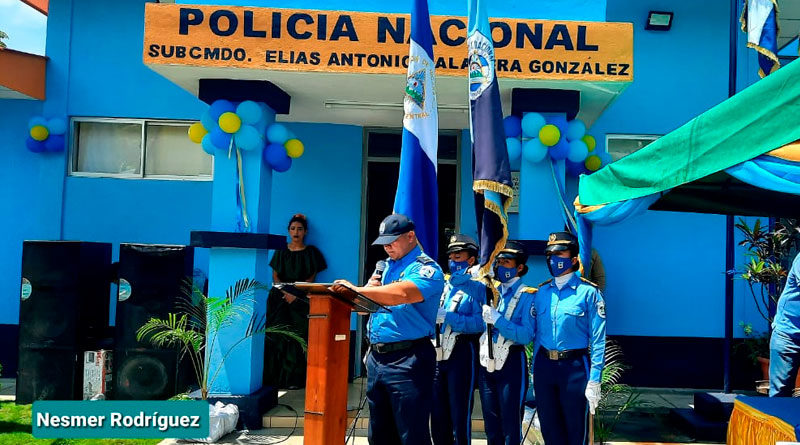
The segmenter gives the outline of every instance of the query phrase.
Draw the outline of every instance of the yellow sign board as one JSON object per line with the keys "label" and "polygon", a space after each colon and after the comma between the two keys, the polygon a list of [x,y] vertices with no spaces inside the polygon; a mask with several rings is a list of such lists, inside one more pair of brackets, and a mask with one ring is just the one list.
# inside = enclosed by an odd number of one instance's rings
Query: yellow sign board
{"label": "yellow sign board", "polygon": [[[410,25],[410,15],[337,11],[147,3],[145,11],[144,63],[209,67],[234,67],[269,70],[383,74],[406,74],[408,61]],[[633,80],[633,28],[631,23],[588,22],[510,19],[493,19],[490,24],[495,47],[497,73],[500,78],[629,82]],[[438,75],[466,76],[467,68],[466,17],[431,16],[434,39],[434,56]]]}

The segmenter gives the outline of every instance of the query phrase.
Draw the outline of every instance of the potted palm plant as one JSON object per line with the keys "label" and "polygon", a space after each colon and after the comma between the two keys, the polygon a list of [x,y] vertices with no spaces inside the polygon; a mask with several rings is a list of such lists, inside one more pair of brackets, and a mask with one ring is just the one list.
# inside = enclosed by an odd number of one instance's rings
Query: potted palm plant
{"label": "potted palm plant", "polygon": [[[255,335],[276,336],[286,336],[300,343],[305,350],[306,344],[303,338],[286,326],[267,326],[265,315],[259,316],[251,311],[254,292],[269,288],[251,279],[241,279],[229,288],[224,297],[210,297],[188,282],[184,294],[179,300],[176,313],[169,313],[165,319],[151,318],[137,331],[137,340],[147,340],[156,347],[176,347],[180,349],[182,359],[187,356],[191,361],[202,399],[206,400],[211,386],[219,375],[226,359],[239,344]],[[222,357],[212,375],[209,367],[210,354],[205,353],[222,347],[218,340],[218,336],[223,329],[243,323],[247,319],[247,329],[243,336],[221,352]]]}
{"label": "potted palm plant", "polygon": [[[768,330],[764,332],[755,331],[751,324],[740,323],[745,335],[745,339],[741,346],[748,350],[749,357],[761,367],[763,380],[769,381],[769,341],[776,304],[785,286],[789,268],[793,259],[793,255],[800,245],[800,220],[790,218],[780,219],[770,225],[764,226],[758,218],[751,227],[745,220],[740,218],[736,226],[744,238],[739,244],[747,249],[747,259],[740,277],[745,280],[759,314],[767,322]],[[796,387],[800,387],[800,374],[798,374]]]}

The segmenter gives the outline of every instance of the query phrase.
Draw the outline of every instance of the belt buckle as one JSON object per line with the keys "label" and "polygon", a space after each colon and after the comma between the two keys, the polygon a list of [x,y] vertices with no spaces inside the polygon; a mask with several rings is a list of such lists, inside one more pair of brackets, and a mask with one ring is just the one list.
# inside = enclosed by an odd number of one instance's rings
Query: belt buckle
{"label": "belt buckle", "polygon": [[552,360],[558,360],[559,358],[559,351],[555,350],[548,350],[548,358]]}

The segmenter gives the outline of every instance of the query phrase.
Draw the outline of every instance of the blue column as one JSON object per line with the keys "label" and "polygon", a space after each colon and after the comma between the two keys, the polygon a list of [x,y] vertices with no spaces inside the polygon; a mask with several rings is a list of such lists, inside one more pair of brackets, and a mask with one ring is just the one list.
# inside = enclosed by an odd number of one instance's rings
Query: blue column
{"label": "blue column", "polygon": [[[247,395],[257,391],[262,385],[264,336],[257,336],[239,343],[233,350],[229,349],[244,336],[249,321],[249,317],[243,317],[241,323],[221,331],[214,348],[205,353],[210,354],[209,365],[209,390],[211,394]],[[259,249],[211,248],[209,263],[209,296],[215,297],[224,296],[227,289],[241,278],[252,278],[263,284],[271,283],[271,270],[268,264],[268,250]],[[226,232],[240,231],[240,212],[237,202],[238,191],[237,186],[238,171],[236,152],[234,148],[229,159],[226,152],[218,151],[214,159],[214,178],[212,194],[212,230]],[[250,233],[268,233],[269,229],[272,171],[262,160],[261,150],[249,151],[240,150],[246,202],[246,209],[250,224]],[[263,315],[266,304],[266,292],[258,292],[248,305],[254,314]],[[264,128],[258,128],[264,134],[265,128],[275,120],[275,112],[264,104],[267,119]],[[228,350],[232,351],[223,362],[223,356]],[[218,374],[215,380],[211,382],[214,373]]]}

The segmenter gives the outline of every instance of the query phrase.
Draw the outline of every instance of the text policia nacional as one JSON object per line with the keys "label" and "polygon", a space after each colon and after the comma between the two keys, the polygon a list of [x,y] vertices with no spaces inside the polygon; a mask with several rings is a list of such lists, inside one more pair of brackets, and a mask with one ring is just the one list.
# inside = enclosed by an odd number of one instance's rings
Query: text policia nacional
{"label": "text policia nacional", "polygon": [[164,432],[172,428],[200,428],[200,416],[192,415],[159,415],[158,411],[151,414],[143,412],[133,415],[127,415],[120,413],[112,412],[107,415],[64,415],[58,416],[47,413],[39,412],[35,416],[36,426],[40,428],[101,428],[105,427],[116,428],[152,428]]}
{"label": "text policia nacional", "polygon": [[[337,67],[408,68],[408,55],[380,53],[381,44],[406,44],[410,27],[407,17],[373,15],[376,22],[360,30],[350,14],[340,13],[278,11],[217,9],[212,12],[199,9],[182,7],[179,14],[178,33],[182,37],[197,31],[213,34],[220,46],[199,46],[151,43],[146,47],[147,57],[170,60],[183,59],[252,62],[251,47],[229,45],[224,47],[226,40],[239,42],[257,42],[263,47],[261,63],[315,67],[322,66]],[[600,46],[592,41],[585,25],[570,26],[566,23],[553,23],[546,27],[542,23],[519,21],[494,21],[491,25],[495,49],[511,48],[520,51],[536,52],[557,50],[567,54],[582,54],[574,60],[545,58],[509,59],[498,56],[495,66],[498,72],[520,72],[575,75],[631,76],[631,67],[629,63],[587,61],[586,55],[597,52]],[[464,45],[466,38],[466,25],[463,18],[447,18],[434,28],[434,55],[438,51],[436,46],[457,47]],[[365,52],[297,50],[288,41],[299,42],[364,42]],[[436,69],[463,70],[467,69],[467,57],[438,56],[436,60]]]}

